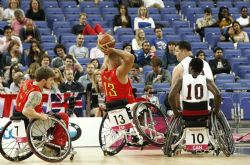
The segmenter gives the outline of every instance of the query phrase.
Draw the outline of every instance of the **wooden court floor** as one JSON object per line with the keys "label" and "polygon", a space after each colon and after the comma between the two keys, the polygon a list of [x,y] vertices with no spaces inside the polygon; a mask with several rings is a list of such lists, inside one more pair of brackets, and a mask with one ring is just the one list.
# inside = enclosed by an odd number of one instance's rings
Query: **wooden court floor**
{"label": "wooden court floor", "polygon": [[[205,153],[193,155],[190,153],[186,153],[182,152],[182,154],[174,157],[167,157],[163,155],[161,150],[142,150],[144,151],[136,150],[123,150],[115,156],[109,157],[111,156],[103,156],[101,149],[97,147],[92,148],[76,148],[77,153],[73,161],[71,161],[67,158],[59,164],[66,165],[125,165],[219,165],[245,165],[249,164],[250,160],[250,148],[243,148],[237,149],[235,154],[230,157],[226,157],[222,154],[215,156],[211,153],[205,154]],[[48,165],[48,163],[41,160],[35,156],[33,156],[26,160],[21,162],[16,163],[10,162],[6,160],[0,155],[0,165],[24,164],[27,165]]]}

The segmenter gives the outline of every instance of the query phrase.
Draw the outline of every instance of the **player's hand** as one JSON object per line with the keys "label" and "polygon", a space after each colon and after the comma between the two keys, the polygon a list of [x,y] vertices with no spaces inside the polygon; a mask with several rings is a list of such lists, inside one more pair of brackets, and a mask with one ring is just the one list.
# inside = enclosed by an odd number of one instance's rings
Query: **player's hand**
{"label": "player's hand", "polygon": [[110,50],[108,49],[111,49],[107,46],[101,46],[99,45],[100,50],[106,55],[109,55],[110,54]]}
{"label": "player's hand", "polygon": [[43,120],[47,120],[48,119],[48,115],[43,113],[40,114],[40,119]]}

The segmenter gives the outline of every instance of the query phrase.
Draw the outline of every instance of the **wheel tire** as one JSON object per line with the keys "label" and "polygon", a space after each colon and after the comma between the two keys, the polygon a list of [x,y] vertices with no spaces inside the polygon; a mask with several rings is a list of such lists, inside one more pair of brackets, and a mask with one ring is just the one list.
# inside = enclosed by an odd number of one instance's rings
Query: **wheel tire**
{"label": "wheel tire", "polygon": [[[35,155],[39,157],[41,159],[48,162],[59,162],[63,160],[70,154],[71,148],[71,139],[69,134],[67,128],[66,128],[64,123],[58,119],[53,117],[49,117],[48,121],[49,120],[51,120],[58,124],[59,123],[62,128],[66,131],[67,131],[67,136],[68,144],[66,152],[61,156],[55,158],[51,157],[47,157],[42,154],[34,145],[32,142],[32,129],[34,128],[35,122],[39,121],[40,120],[36,119],[33,120],[29,123],[27,131],[28,135],[29,144],[31,148]],[[42,121],[40,122],[44,122],[46,121]]]}
{"label": "wheel tire", "polygon": [[31,149],[27,154],[26,154],[22,156],[19,156],[14,158],[7,154],[4,149],[3,146],[4,146],[3,143],[3,139],[4,133],[10,125],[11,125],[12,121],[9,121],[3,128],[1,132],[0,133],[0,152],[4,158],[10,161],[16,162],[18,161],[22,161],[28,158],[33,155],[33,153]]}
{"label": "wheel tire", "polygon": [[[161,147],[164,145],[165,139],[165,133],[166,133],[168,129],[168,125],[167,118],[165,115],[158,107],[151,103],[145,102],[140,102],[135,105],[132,110],[133,112],[133,121],[137,129],[140,134],[145,140],[153,145],[160,147]],[[149,114],[149,116],[147,119],[151,120],[151,121],[147,121],[148,123],[154,123],[153,128],[151,134],[144,132],[144,130],[142,126],[141,127],[141,122],[139,118],[141,114],[140,113],[145,110],[151,113],[154,121],[152,122],[152,121],[150,118],[151,117]],[[158,139],[154,140],[157,135],[155,136],[155,132],[160,133],[163,137],[162,141],[157,141]],[[140,108],[143,108],[143,105],[146,109],[141,110]],[[154,133],[154,135],[152,134],[153,133]],[[159,129],[160,127],[160,131]]]}
{"label": "wheel tire", "polygon": [[108,113],[106,113],[102,120],[99,131],[99,141],[101,149],[103,150],[104,156],[112,156],[120,152],[125,145],[126,143],[125,137],[123,137],[123,138],[120,145],[115,148],[114,150],[110,151],[105,150],[103,149],[105,144],[105,139],[103,138],[106,138],[102,136],[103,134],[102,130],[106,128],[110,130],[109,132],[112,133],[112,129],[109,124]]}

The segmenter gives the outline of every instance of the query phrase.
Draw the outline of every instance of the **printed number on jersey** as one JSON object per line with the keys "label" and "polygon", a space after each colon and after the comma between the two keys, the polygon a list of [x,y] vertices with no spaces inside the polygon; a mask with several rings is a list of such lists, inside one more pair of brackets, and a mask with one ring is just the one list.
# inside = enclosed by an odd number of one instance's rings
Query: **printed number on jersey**
{"label": "printed number on jersey", "polygon": [[132,124],[131,120],[130,120],[126,109],[124,108],[122,109],[120,109],[109,111],[108,114],[110,121],[110,122],[112,129],[116,131],[128,129],[132,127],[133,127]]}
{"label": "printed number on jersey", "polygon": [[198,84],[192,85],[194,84],[190,84],[187,86],[188,90],[188,94],[186,99],[188,100],[192,100],[193,99],[192,96],[196,97],[194,98],[198,100],[203,98],[204,94],[203,93],[203,86],[202,84]]}

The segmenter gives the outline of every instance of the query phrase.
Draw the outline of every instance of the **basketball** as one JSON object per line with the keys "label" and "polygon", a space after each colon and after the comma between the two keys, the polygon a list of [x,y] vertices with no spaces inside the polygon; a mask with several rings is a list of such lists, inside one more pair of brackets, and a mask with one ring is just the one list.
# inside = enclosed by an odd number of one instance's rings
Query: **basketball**
{"label": "basketball", "polygon": [[110,48],[114,48],[115,46],[115,39],[110,34],[104,33],[106,34],[99,35],[98,38],[98,43],[99,47]]}

